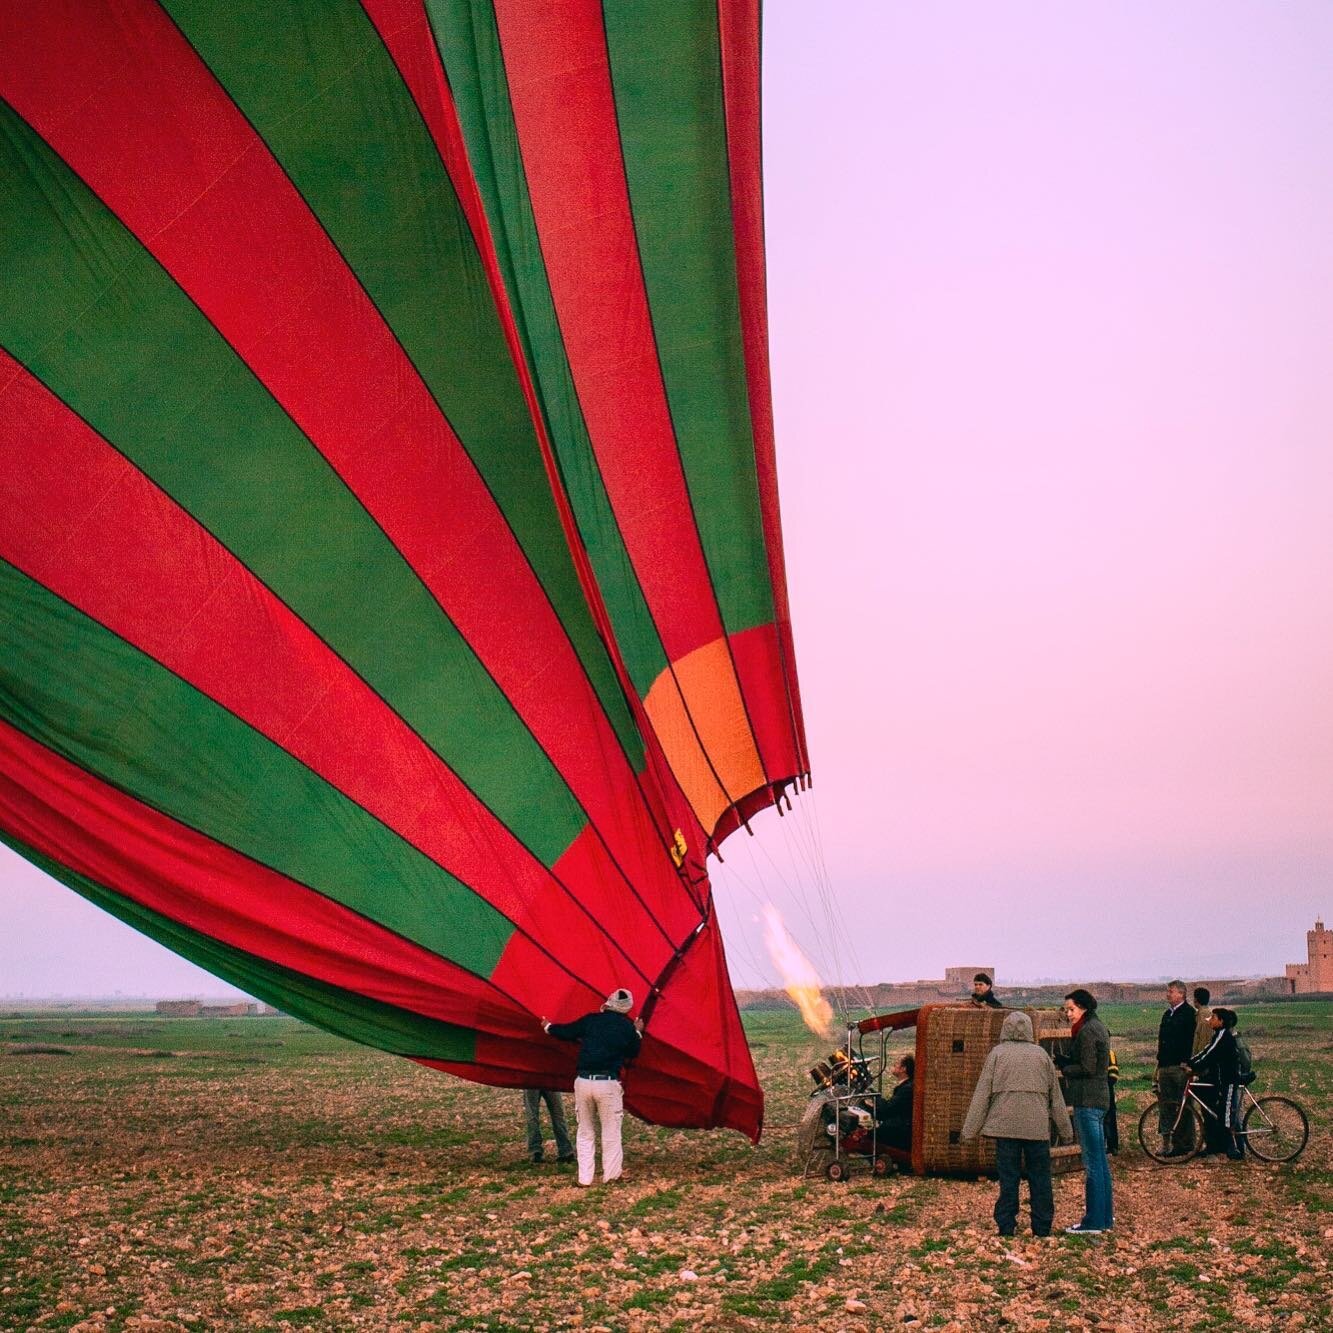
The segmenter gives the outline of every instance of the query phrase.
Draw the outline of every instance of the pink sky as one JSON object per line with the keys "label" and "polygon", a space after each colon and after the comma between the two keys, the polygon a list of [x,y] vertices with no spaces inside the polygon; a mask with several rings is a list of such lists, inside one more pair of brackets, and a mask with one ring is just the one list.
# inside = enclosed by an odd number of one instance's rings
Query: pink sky
{"label": "pink sky", "polygon": [[[995,4],[769,1],[766,10],[765,146],[774,381],[790,584],[817,797],[794,820],[760,819],[761,847],[738,835],[716,880],[738,982],[768,980],[756,907],[768,897],[831,977],[831,928],[818,912],[813,835],[855,952],[842,951],[844,980],[932,977],[950,963],[994,962],[1002,979],[1273,971],[1300,956],[1315,913],[1333,916],[1333,357],[1333,8],[1326,0]],[[225,990],[4,854],[0,864],[0,992]]]}

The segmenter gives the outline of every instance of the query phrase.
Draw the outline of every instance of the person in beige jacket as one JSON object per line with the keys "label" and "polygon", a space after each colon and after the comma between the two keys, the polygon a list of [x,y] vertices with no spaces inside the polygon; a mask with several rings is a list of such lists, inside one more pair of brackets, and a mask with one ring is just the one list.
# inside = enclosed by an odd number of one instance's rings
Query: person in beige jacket
{"label": "person in beige jacket", "polygon": [[1196,1056],[1206,1050],[1213,1040],[1214,1032],[1210,1021],[1213,1010],[1209,1007],[1211,998],[1209,989],[1199,985],[1193,992],[1194,1006],[1196,1014],[1194,1036],[1191,1057]]}
{"label": "person in beige jacket", "polygon": [[1027,1171],[1033,1234],[1049,1236],[1054,1218],[1050,1147],[1052,1125],[1062,1143],[1073,1142],[1073,1128],[1060,1088],[1058,1073],[1048,1053],[1035,1043],[1031,1020],[1025,1013],[1013,1012],[1004,1019],[998,1044],[987,1055],[960,1135],[965,1142],[981,1135],[994,1140],[1000,1189],[993,1213],[1000,1235],[1014,1235],[1019,1208],[1019,1181]]}

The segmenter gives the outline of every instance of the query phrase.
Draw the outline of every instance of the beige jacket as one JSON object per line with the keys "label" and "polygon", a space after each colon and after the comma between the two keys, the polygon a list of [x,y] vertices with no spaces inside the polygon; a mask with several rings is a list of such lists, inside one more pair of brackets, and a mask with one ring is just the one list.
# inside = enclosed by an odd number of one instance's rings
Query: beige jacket
{"label": "beige jacket", "polygon": [[1009,1013],[1002,1026],[999,1043],[987,1054],[961,1133],[962,1140],[975,1139],[979,1134],[992,1138],[1009,1138],[1042,1141],[1049,1140],[1053,1124],[1062,1143],[1073,1141],[1073,1127],[1060,1089],[1058,1073],[1048,1054],[1034,1042],[1032,1022],[1025,1013]]}
{"label": "beige jacket", "polygon": [[1197,1055],[1208,1048],[1213,1038],[1214,1034],[1209,1025],[1212,1009],[1207,1006],[1197,1006],[1195,1025],[1191,1056]]}

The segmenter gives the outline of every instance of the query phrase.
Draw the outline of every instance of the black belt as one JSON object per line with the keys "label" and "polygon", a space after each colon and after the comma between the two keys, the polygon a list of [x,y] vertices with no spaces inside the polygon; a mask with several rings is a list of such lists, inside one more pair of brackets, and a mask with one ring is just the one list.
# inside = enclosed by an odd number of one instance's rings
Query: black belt
{"label": "black belt", "polygon": [[583,1079],[595,1081],[618,1081],[620,1075],[607,1073],[578,1073],[577,1077]]}

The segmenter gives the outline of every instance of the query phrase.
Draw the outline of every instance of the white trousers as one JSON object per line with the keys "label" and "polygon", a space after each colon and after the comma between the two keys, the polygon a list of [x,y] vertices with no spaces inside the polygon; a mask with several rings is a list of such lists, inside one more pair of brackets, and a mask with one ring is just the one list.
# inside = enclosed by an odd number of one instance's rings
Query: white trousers
{"label": "white trousers", "polygon": [[600,1121],[601,1132],[602,1176],[604,1183],[617,1179],[622,1173],[623,1159],[621,1131],[623,1116],[623,1087],[618,1080],[589,1079],[580,1077],[574,1082],[574,1095],[577,1123],[576,1145],[579,1183],[584,1186],[593,1184],[596,1172],[596,1123]]}

